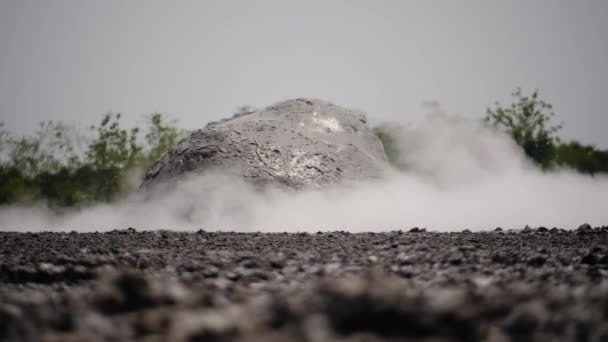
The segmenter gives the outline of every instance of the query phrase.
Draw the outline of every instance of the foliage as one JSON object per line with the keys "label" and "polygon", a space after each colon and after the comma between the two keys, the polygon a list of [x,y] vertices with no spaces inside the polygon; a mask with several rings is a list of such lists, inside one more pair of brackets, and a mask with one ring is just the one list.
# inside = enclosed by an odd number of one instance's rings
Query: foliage
{"label": "foliage", "polygon": [[608,151],[600,150],[590,145],[584,145],[576,141],[562,143],[556,135],[563,125],[552,125],[551,120],[555,115],[552,109],[552,105],[540,99],[537,91],[533,92],[531,96],[523,96],[519,87],[513,94],[515,102],[505,109],[498,102],[495,109],[488,109],[485,121],[504,130],[512,136],[516,143],[522,147],[526,155],[544,168],[567,167],[588,174],[595,174],[599,172],[608,172]]}
{"label": "foliage", "polygon": [[404,171],[406,168],[400,160],[400,152],[394,133],[390,131],[394,128],[387,124],[374,127],[373,131],[382,143],[384,150],[388,158],[389,163],[398,168]]}
{"label": "foliage", "polygon": [[32,184],[32,179],[24,175],[20,170],[13,166],[7,166],[3,165],[0,169],[0,204],[20,202],[24,201],[26,196],[33,196],[34,187]]}
{"label": "foliage", "polygon": [[608,151],[604,150],[597,150],[594,146],[581,144],[578,142],[574,141],[566,144],[561,144],[556,148],[555,159],[554,161],[556,165],[570,167],[582,173],[591,174],[595,174],[599,172],[608,172]]}
{"label": "foliage", "polygon": [[[176,128],[177,122],[159,113],[147,116],[143,131],[139,128],[124,129],[121,125],[121,113],[109,113],[103,116],[100,124],[91,126],[92,135],[87,138],[82,136],[72,127],[60,122],[43,121],[33,134],[16,137],[4,128],[4,124],[0,121],[0,204],[43,202],[52,207],[79,206],[111,201],[128,190],[126,179],[149,167],[158,160],[185,135],[186,131]],[[485,120],[496,127],[509,133],[529,157],[545,168],[566,167],[589,174],[608,171],[608,152],[589,145],[584,145],[577,142],[561,143],[556,135],[562,125],[552,126],[550,120],[554,116],[551,105],[539,99],[537,91],[530,96],[524,96],[518,88],[513,94],[515,101],[510,107],[503,108],[498,102],[495,109],[488,109]],[[382,143],[390,162],[398,168],[408,170],[399,160],[400,152],[391,130],[396,127],[380,126],[373,129]],[[245,115],[254,109],[242,106],[236,115]]]}
{"label": "foliage", "polygon": [[548,167],[554,155],[556,145],[559,141],[555,134],[563,127],[560,125],[551,125],[550,122],[553,116],[555,115],[550,104],[540,99],[538,95],[538,91],[534,91],[531,96],[524,96],[520,88],[513,93],[514,101],[510,107],[502,107],[497,101],[495,109],[488,109],[486,114],[485,121],[496,127],[504,130],[513,137],[516,143],[520,145],[524,150],[526,155],[543,167]]}
{"label": "foliage", "polygon": [[7,148],[9,136],[9,134],[4,128],[5,125],[4,122],[0,121],[0,160],[3,155],[5,147],[6,148]]}
{"label": "foliage", "polygon": [[160,113],[155,113],[148,117],[148,123],[147,132],[145,136],[145,141],[149,150],[145,151],[144,157],[146,166],[149,166],[158,160],[172,147],[181,139],[185,137],[187,131],[176,128],[177,121],[173,119],[167,119]]}
{"label": "foliage", "polygon": [[58,170],[65,164],[76,165],[81,161],[77,154],[75,141],[77,138],[68,126],[60,122],[47,121],[39,123],[39,129],[31,136],[14,137],[6,131],[2,131],[0,135],[4,136],[3,147],[7,149],[7,157],[10,164],[28,176],[33,176],[43,171],[54,172]]}
{"label": "foliage", "polygon": [[96,131],[97,136],[89,145],[88,151],[86,153],[87,159],[91,166],[96,169],[103,169],[105,168],[126,170],[134,166],[138,160],[142,159],[142,147],[137,140],[139,128],[133,128],[129,130],[120,128],[121,113],[111,113],[104,116],[99,126],[91,126],[91,130]]}
{"label": "foliage", "polygon": [[[554,116],[551,104],[540,99],[537,90],[529,96],[522,95],[522,91],[518,88],[513,94],[515,102],[508,107],[502,107],[498,102],[495,109],[488,109],[484,121],[494,127],[506,131],[529,157],[546,170],[550,170],[558,168],[568,168],[586,174],[608,173],[608,150],[602,150],[590,145],[585,145],[575,141],[562,143],[556,135],[563,125],[552,125],[551,121]],[[406,172],[408,168],[399,157],[403,153],[395,140],[395,131],[401,131],[397,124],[384,124],[374,128],[375,133],[382,143],[390,163],[395,167]],[[432,108],[437,112],[437,104],[431,103]]]}
{"label": "foliage", "polygon": [[139,128],[123,129],[120,124],[121,115],[115,112],[104,115],[99,125],[91,125],[92,136],[81,152],[82,139],[71,127],[59,122],[43,122],[34,134],[27,136],[15,137],[4,129],[4,125],[0,123],[0,151],[3,161],[0,165],[0,204],[24,202],[28,203],[44,201],[51,206],[77,206],[110,201],[127,191],[125,177],[134,170],[147,168],[169,150],[185,132],[175,127],[176,121],[167,119],[161,114],[153,114],[147,118],[145,135],[141,137]]}

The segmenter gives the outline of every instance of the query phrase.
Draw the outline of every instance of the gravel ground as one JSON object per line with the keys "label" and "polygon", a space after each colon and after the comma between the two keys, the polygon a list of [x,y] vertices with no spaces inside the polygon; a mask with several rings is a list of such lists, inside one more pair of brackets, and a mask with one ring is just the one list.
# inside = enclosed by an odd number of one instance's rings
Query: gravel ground
{"label": "gravel ground", "polygon": [[100,233],[0,233],[0,340],[19,341],[104,341],[127,340],[156,341],[555,341],[608,341],[608,227],[593,228],[585,225],[574,231],[544,228],[509,231],[438,233],[421,230],[353,234],[345,232],[307,233],[261,233],[137,231],[131,229]]}

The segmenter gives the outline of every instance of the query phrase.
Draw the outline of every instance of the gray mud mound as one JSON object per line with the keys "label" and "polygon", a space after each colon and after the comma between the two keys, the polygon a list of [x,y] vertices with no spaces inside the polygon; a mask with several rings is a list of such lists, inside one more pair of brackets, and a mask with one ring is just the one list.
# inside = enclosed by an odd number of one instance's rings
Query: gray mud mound
{"label": "gray mud mound", "polygon": [[203,129],[195,131],[159,160],[148,172],[142,184],[142,189],[170,180],[174,180],[185,174],[193,172],[219,171],[236,175],[258,185],[272,184],[294,189],[309,188],[319,188],[325,185],[343,181],[354,181],[378,177],[388,161],[381,142],[367,125],[364,113],[344,108],[325,101],[304,99],[296,99],[278,103],[262,110],[236,115],[232,118],[209,124]]}

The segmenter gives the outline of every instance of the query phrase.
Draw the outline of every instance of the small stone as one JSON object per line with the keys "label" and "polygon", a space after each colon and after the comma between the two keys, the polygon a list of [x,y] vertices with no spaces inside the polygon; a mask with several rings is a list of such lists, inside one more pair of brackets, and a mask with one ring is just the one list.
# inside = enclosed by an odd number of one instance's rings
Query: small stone
{"label": "small stone", "polygon": [[493,262],[500,263],[505,263],[507,256],[504,254],[506,253],[498,252],[494,252],[491,258]]}
{"label": "small stone", "polygon": [[336,272],[341,268],[341,264],[339,263],[328,263],[330,264],[326,264],[323,268],[323,272],[326,274],[332,274]]}
{"label": "small stone", "polygon": [[8,304],[0,303],[0,331],[3,337],[8,341],[17,341],[34,340],[34,334],[36,331],[31,329],[27,329],[28,325],[22,324],[27,318],[22,309],[16,306]]}
{"label": "small stone", "polygon": [[580,225],[577,230],[577,234],[587,234],[592,232],[593,230],[591,226],[587,223],[583,223],[585,224]]}
{"label": "small stone", "polygon": [[180,314],[174,321],[170,340],[179,341],[210,341],[229,340],[233,339],[238,335],[239,331],[236,321],[236,316],[227,310],[222,311],[216,310],[214,311],[192,312]]}
{"label": "small stone", "polygon": [[536,255],[528,260],[527,264],[530,266],[535,267],[539,267],[543,266],[546,262],[546,258],[544,256],[540,255]]}
{"label": "small stone", "polygon": [[598,259],[595,254],[591,253],[590,253],[586,255],[581,259],[581,263],[584,264],[590,265],[594,265],[598,263]]}
{"label": "small stone", "polygon": [[261,270],[256,270],[249,274],[249,275],[252,279],[261,280],[266,281],[264,280],[268,280],[271,278],[269,274],[268,273]]}
{"label": "small stone", "polygon": [[285,265],[285,258],[286,260],[284,253],[276,253],[269,256],[269,265],[274,268],[279,269],[283,268]]}
{"label": "small stone", "polygon": [[240,274],[239,274],[235,272],[227,272],[225,275],[226,278],[230,280],[235,281],[239,279],[241,277]]}
{"label": "small stone", "polygon": [[415,275],[415,273],[412,266],[404,266],[399,268],[398,268],[396,273],[402,277],[406,278],[410,278]]}
{"label": "small stone", "polygon": [[213,266],[212,266],[205,268],[205,270],[203,272],[203,276],[206,278],[215,278],[219,275],[219,271],[217,267]]}
{"label": "small stone", "polygon": [[448,261],[451,265],[456,266],[461,265],[463,261],[462,258],[456,257],[450,257]]}
{"label": "small stone", "polygon": [[259,266],[258,262],[254,259],[246,259],[241,262],[241,266],[251,269],[251,268],[255,268],[259,267]]}
{"label": "small stone", "polygon": [[103,282],[98,290],[99,294],[94,300],[94,302],[101,312],[108,314],[114,314],[134,311],[166,304],[172,304],[178,301],[183,294],[177,285],[173,287],[166,284],[162,285],[151,281],[141,273],[133,271],[127,271],[115,275]]}
{"label": "small stone", "polygon": [[527,305],[529,306],[519,307],[514,310],[507,319],[505,323],[505,330],[514,337],[530,336],[533,331],[539,326],[544,316],[544,310],[536,305]]}
{"label": "small stone", "polygon": [[410,265],[414,263],[415,259],[415,257],[402,252],[397,255],[396,260],[400,265]]}

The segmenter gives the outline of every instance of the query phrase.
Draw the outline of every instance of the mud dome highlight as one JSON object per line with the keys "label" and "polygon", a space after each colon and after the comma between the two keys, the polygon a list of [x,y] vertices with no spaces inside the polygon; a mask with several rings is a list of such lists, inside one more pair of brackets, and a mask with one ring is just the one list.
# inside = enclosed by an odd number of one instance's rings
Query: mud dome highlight
{"label": "mud dome highlight", "polygon": [[439,231],[486,230],[498,227],[519,229],[529,225],[572,229],[585,222],[595,225],[608,224],[608,178],[584,176],[568,170],[543,172],[529,162],[508,136],[485,127],[481,123],[437,113],[416,124],[391,124],[385,126],[397,145],[399,168],[387,169],[381,179],[331,186],[322,190],[290,191],[268,188],[260,192],[241,180],[215,174],[185,178],[169,190],[146,193],[135,193],[117,202],[59,214],[43,207],[5,207],[0,210],[0,230],[23,231],[59,230],[68,231],[102,231],[130,227],[140,229],[264,231],[310,231],[343,230],[355,232],[407,229],[416,226]]}

